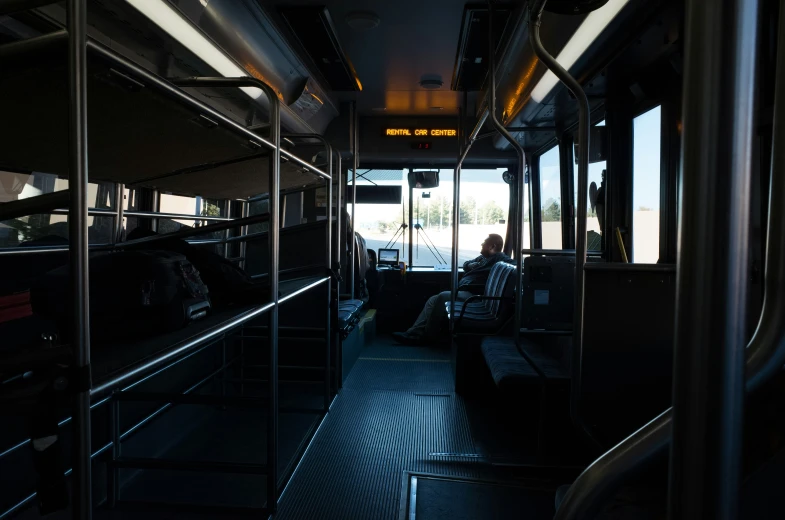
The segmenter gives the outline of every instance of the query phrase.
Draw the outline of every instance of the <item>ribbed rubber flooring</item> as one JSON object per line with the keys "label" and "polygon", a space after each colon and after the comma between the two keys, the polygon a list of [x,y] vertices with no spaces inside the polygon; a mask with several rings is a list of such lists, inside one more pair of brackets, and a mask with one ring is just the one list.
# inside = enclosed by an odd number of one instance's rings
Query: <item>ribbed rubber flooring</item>
{"label": "ribbed rubber flooring", "polygon": [[458,454],[474,454],[475,450],[463,401],[452,392],[452,373],[447,352],[432,349],[377,345],[364,350],[281,499],[277,519],[396,519],[400,513],[400,500],[404,471],[412,471],[475,478],[481,477],[481,468],[476,459]]}

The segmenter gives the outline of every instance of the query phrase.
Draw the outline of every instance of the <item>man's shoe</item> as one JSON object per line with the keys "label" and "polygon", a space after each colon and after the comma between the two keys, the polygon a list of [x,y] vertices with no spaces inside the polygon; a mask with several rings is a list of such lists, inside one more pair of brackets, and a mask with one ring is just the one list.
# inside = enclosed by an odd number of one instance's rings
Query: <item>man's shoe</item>
{"label": "man's shoe", "polygon": [[398,343],[405,345],[416,345],[422,343],[422,338],[410,335],[405,332],[396,332],[392,334],[393,339]]}

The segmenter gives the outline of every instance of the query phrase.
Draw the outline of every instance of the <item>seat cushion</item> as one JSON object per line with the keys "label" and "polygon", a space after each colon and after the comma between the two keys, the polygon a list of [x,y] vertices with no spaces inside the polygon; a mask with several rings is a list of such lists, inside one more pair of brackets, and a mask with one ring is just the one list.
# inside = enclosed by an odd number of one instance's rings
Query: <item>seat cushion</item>
{"label": "seat cushion", "polygon": [[362,300],[353,299],[351,300],[343,300],[339,302],[337,316],[339,329],[342,337],[345,338],[349,334],[359,321],[365,304]]}
{"label": "seat cushion", "polygon": [[[512,337],[489,336],[483,339],[481,346],[482,353],[497,387],[501,390],[508,390],[541,382],[537,369],[524,358],[518,350]],[[559,361],[543,353],[539,347],[522,338],[521,343],[522,348],[530,358],[544,374],[547,380],[560,380],[569,379],[569,374]]]}
{"label": "seat cushion", "polygon": [[350,329],[355,326],[360,319],[360,313],[355,311],[349,310],[342,310],[338,309],[338,326],[342,329]]}
{"label": "seat cushion", "polygon": [[341,300],[338,305],[339,309],[344,310],[355,310],[353,311],[359,310],[363,308],[365,304],[363,300],[353,299],[348,300]]}

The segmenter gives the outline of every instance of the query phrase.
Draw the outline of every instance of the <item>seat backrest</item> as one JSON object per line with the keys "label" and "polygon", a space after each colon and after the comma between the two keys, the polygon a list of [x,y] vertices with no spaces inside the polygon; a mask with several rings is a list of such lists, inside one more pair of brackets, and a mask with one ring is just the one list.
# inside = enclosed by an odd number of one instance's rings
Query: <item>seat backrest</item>
{"label": "seat backrest", "polygon": [[575,258],[564,256],[531,256],[524,259],[524,277],[523,307],[521,319],[523,327],[529,329],[562,330],[568,331],[572,330],[574,303]]}
{"label": "seat backrest", "polygon": [[[514,277],[510,275],[516,271],[515,266],[504,262],[497,262],[492,268],[489,274],[485,289],[484,296],[501,297],[511,295],[514,287]],[[497,315],[502,302],[495,300],[485,301],[486,306],[493,315]]]}
{"label": "seat backrest", "polygon": [[676,297],[676,270],[674,265],[626,264],[587,264],[585,271],[585,292],[580,413],[585,423],[591,425],[593,436],[608,446],[614,445],[671,405],[674,318]]}

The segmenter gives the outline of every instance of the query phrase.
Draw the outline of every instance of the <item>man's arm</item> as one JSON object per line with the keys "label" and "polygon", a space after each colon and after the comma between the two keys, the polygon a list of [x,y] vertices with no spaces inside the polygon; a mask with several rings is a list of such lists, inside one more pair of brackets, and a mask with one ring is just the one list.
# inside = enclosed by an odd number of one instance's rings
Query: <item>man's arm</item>
{"label": "man's arm", "polygon": [[475,269],[481,265],[484,259],[485,258],[481,255],[473,260],[465,262],[463,266],[464,272],[469,272]]}

